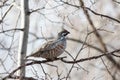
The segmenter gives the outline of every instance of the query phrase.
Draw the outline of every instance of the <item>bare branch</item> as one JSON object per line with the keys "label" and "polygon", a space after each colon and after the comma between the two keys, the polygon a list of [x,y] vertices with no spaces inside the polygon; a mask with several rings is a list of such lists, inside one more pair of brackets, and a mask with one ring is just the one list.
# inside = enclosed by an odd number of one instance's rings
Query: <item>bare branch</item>
{"label": "bare branch", "polygon": [[62,59],[60,60],[66,63],[72,64],[75,63],[87,61],[95,59],[98,59],[104,56],[113,55],[115,54],[113,53],[120,52],[120,49],[117,49],[117,50],[104,54],[102,54],[98,56],[94,56],[86,58],[81,59],[74,61],[69,61]]}
{"label": "bare branch", "polygon": [[[35,64],[39,64],[49,62],[54,62],[52,61],[54,60],[48,60],[36,61],[34,59],[34,62],[27,63],[24,65],[22,65],[17,68],[10,73],[8,73],[10,74],[2,79],[2,80],[6,80],[7,78],[11,78],[14,73],[20,69],[24,68],[23,67]],[[54,61],[60,60],[63,58],[67,58],[66,57],[62,57],[60,58],[56,58]]]}
{"label": "bare branch", "polygon": [[107,15],[106,15],[99,13],[98,13],[87,7],[83,6],[79,6],[71,4],[62,0],[59,0],[65,4],[78,8],[82,7],[83,8],[88,10],[94,14],[100,16],[100,17],[104,17],[112,20],[116,22],[120,23],[120,20],[114,18]]}
{"label": "bare branch", "polygon": [[18,28],[13,28],[15,29],[4,30],[0,32],[1,33],[9,32],[12,31],[16,31],[16,30],[20,31],[24,31],[24,29]]}

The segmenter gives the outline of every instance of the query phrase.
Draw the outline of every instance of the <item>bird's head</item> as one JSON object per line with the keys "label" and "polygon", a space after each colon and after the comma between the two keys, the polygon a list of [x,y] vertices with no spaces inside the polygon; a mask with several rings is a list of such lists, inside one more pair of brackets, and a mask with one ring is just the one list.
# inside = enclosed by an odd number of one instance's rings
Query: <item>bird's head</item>
{"label": "bird's head", "polygon": [[64,30],[58,33],[58,38],[64,37],[63,38],[69,34],[71,33],[69,32],[68,31],[64,29]]}

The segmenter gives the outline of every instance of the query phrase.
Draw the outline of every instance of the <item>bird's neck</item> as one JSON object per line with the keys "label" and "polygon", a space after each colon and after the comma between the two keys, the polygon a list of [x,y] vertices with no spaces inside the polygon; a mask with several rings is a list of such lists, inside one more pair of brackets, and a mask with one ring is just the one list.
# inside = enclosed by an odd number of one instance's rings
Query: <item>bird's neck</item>
{"label": "bird's neck", "polygon": [[56,43],[58,43],[66,45],[66,38],[64,37],[60,37],[56,39],[55,42]]}
{"label": "bird's neck", "polygon": [[57,40],[65,40],[65,37],[58,37]]}
{"label": "bird's neck", "polygon": [[66,42],[66,38],[64,37],[57,37],[56,42],[56,43],[61,42]]}

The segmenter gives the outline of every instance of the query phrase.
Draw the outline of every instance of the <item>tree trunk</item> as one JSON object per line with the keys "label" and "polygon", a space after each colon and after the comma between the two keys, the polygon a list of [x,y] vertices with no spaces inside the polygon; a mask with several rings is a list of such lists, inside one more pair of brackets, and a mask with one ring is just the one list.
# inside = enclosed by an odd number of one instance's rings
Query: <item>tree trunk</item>
{"label": "tree trunk", "polygon": [[[29,12],[28,4],[28,0],[21,0],[21,28],[25,29],[23,30],[25,31],[21,31],[20,34],[19,46],[18,55],[18,66],[26,64],[25,63],[25,61],[24,60],[26,56],[27,48],[28,39],[29,27],[29,19],[28,10]],[[25,67],[24,67],[21,69],[20,70],[18,73],[18,74],[20,77],[20,79],[18,80],[24,80],[23,77],[25,77]]]}

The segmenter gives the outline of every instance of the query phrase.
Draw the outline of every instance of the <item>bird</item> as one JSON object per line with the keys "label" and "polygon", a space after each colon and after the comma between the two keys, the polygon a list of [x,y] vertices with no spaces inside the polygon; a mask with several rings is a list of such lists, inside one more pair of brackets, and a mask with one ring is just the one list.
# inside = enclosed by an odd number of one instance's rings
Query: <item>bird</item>
{"label": "bird", "polygon": [[38,58],[39,57],[47,59],[53,60],[57,58],[59,56],[64,52],[66,48],[66,43],[67,45],[66,41],[66,37],[70,32],[64,29],[65,30],[63,30],[60,32],[58,34],[55,40],[49,41],[42,45],[37,51],[30,55],[26,56],[26,58],[31,57],[37,57]]}

